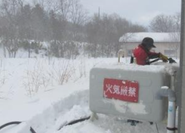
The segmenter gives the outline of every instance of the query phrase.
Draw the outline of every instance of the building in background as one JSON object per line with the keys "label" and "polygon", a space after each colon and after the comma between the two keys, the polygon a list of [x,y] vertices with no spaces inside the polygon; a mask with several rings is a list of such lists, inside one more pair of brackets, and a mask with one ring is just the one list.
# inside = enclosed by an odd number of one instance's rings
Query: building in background
{"label": "building in background", "polygon": [[153,32],[138,32],[136,33],[130,33],[124,34],[121,38],[120,36],[119,42],[123,43],[122,44],[122,49],[124,50],[125,54],[126,58],[127,57],[131,56],[132,52],[133,49],[139,45],[144,37],[150,37],[154,39],[154,45],[157,47],[151,50],[154,50],[156,52],[160,52],[168,56],[168,57],[179,58],[180,54],[180,33],[176,32],[167,33]]}

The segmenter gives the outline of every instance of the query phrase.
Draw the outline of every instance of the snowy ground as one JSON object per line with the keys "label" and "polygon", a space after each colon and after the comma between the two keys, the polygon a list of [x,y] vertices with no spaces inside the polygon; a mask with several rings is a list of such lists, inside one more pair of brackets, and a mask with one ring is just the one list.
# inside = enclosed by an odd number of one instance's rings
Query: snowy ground
{"label": "snowy ground", "polygon": [[119,119],[115,117],[99,114],[99,119],[92,121],[89,120],[69,126],[62,126],[64,125],[72,120],[89,116],[91,113],[88,102],[89,98],[89,72],[92,67],[102,63],[117,62],[117,58],[102,58],[94,59],[80,58],[75,60],[53,59],[1,59],[0,62],[0,125],[12,121],[23,121],[23,123],[15,126],[9,126],[0,130],[0,133],[29,133],[30,126],[38,133],[109,133],[165,133],[166,131],[165,123],[161,123],[150,125],[147,121],[132,127],[125,119]]}

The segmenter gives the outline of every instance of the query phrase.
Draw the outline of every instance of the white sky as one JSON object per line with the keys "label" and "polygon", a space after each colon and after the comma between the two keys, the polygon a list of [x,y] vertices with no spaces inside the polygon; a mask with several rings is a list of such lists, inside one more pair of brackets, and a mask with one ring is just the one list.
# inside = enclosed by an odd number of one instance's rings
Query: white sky
{"label": "white sky", "polygon": [[100,8],[100,12],[109,14],[116,13],[122,17],[127,19],[134,23],[142,24],[146,25],[150,22],[152,18],[159,14],[169,15],[173,15],[176,13],[181,11],[181,0],[80,0],[85,9],[87,9],[90,14],[96,13],[98,12],[98,8]]}

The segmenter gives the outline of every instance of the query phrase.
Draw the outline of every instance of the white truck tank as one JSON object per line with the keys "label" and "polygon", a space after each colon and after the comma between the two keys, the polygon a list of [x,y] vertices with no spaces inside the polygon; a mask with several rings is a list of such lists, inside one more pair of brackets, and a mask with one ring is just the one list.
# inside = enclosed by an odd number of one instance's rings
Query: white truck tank
{"label": "white truck tank", "polygon": [[130,119],[142,121],[157,122],[164,120],[167,109],[167,99],[158,99],[157,96],[158,91],[160,90],[162,86],[171,86],[170,83],[171,78],[170,73],[178,68],[171,65],[160,65],[140,66],[133,64],[124,64],[118,63],[120,64],[107,64],[95,67],[91,70],[90,75],[90,108],[92,112],[96,113],[100,113],[110,115],[115,115],[119,117],[129,118]]}

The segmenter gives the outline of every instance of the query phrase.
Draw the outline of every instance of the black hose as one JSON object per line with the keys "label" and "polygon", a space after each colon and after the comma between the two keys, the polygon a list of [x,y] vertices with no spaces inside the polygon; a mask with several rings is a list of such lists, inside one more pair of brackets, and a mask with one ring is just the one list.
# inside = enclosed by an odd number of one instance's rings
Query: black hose
{"label": "black hose", "polygon": [[153,63],[158,61],[160,59],[156,59],[154,60],[149,62],[149,64]]}
{"label": "black hose", "polygon": [[[7,126],[15,124],[17,125],[23,122],[17,121],[11,121],[13,122],[9,122],[0,126],[0,130]],[[31,133],[36,133],[36,132],[31,126],[30,129]]]}
{"label": "black hose", "polygon": [[66,126],[68,125],[72,125],[76,123],[84,121],[90,119],[90,116],[76,120],[74,120],[68,123]]}
{"label": "black hose", "polygon": [[58,130],[60,130],[65,126],[76,124],[76,123],[84,121],[90,119],[90,116],[87,117],[75,120],[72,121],[60,127]]}
{"label": "black hose", "polygon": [[36,132],[31,126],[30,129],[31,133],[36,133]]}
{"label": "black hose", "polygon": [[157,133],[159,133],[159,131],[157,123],[155,123],[156,127]]}
{"label": "black hose", "polygon": [[0,130],[5,127],[11,125],[16,124],[20,124],[22,122],[18,121],[15,121],[11,122],[4,124],[1,126],[0,125]]}
{"label": "black hose", "polygon": [[[62,126],[57,130],[59,130],[65,126],[76,124],[76,123],[84,121],[90,119],[90,116],[87,117],[75,120],[72,121],[68,123],[63,126]],[[23,122],[17,121],[12,121],[14,122],[9,122],[5,124],[4,123],[1,127],[0,125],[0,130],[7,126],[15,124],[19,124]],[[36,133],[36,132],[31,126],[30,129],[31,133]]]}

